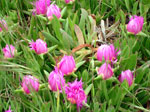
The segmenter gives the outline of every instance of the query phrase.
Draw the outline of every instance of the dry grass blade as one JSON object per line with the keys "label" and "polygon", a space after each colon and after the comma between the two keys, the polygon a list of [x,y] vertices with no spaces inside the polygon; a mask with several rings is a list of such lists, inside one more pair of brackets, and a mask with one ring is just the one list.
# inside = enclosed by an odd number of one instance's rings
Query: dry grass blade
{"label": "dry grass blade", "polygon": [[84,40],[84,38],[81,30],[79,26],[75,24],[74,28],[75,30],[76,35],[78,39],[79,45],[81,45],[85,43]]}
{"label": "dry grass blade", "polygon": [[85,47],[88,47],[92,48],[92,46],[88,44],[83,44],[81,45],[80,45],[72,50],[72,53],[74,53],[79,50]]}
{"label": "dry grass blade", "polygon": [[105,28],[105,24],[104,20],[101,20],[101,29],[103,36],[104,40],[106,40],[106,33]]}
{"label": "dry grass blade", "polygon": [[44,40],[44,36],[40,31],[39,34],[40,39]]}
{"label": "dry grass blade", "polygon": [[98,34],[98,38],[100,38],[96,41],[99,43],[113,43],[113,40],[115,40],[116,32],[116,31],[118,27],[120,22],[118,21],[111,25],[112,26],[109,25],[110,23],[108,18],[106,21],[106,26],[104,20],[101,20],[101,24],[97,27],[96,26],[96,31]]}

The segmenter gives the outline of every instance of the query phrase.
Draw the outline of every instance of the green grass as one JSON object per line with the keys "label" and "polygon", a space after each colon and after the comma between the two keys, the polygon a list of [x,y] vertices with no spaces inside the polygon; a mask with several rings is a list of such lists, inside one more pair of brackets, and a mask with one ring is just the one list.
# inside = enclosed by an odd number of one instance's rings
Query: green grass
{"label": "green grass", "polygon": [[[0,32],[0,111],[7,110],[11,104],[11,109],[15,112],[72,112],[76,111],[76,106],[68,102],[64,93],[60,94],[50,91],[48,87],[48,75],[53,69],[56,63],[56,57],[59,61],[63,55],[64,54],[73,55],[76,61],[77,69],[75,75],[84,82],[83,87],[88,96],[87,101],[87,106],[82,107],[81,112],[123,112],[135,112],[139,111],[148,112],[150,111],[150,68],[150,21],[150,0],[75,0],[75,3],[66,5],[63,0],[56,0],[55,2],[61,9],[63,17],[59,20],[55,17],[51,22],[44,16],[40,15],[32,15],[32,10],[33,8],[31,4],[32,0],[0,0],[0,18],[5,19],[8,25],[8,31]],[[96,67],[100,67],[101,63],[95,58],[95,51],[92,49],[97,47],[101,43],[98,38],[99,32],[103,31],[110,39],[101,41],[105,43],[110,43],[112,39],[115,47],[120,49],[121,53],[118,58],[118,63],[115,67],[120,66],[115,72],[115,75],[110,80],[94,80],[97,76]],[[40,80],[40,84],[46,84],[38,93],[34,93],[27,95],[20,91],[22,77],[28,74],[35,76]],[[126,24],[128,23],[130,15],[140,15],[144,17],[144,26],[142,32],[135,36],[128,33],[126,29]],[[29,48],[28,44],[31,40],[35,40],[39,38],[45,40],[49,49],[48,53],[42,56],[38,55]],[[116,80],[121,71],[128,69],[134,71],[135,77],[134,84],[129,88],[125,82],[121,84]],[[13,44],[18,51],[14,59],[4,59],[2,49],[7,44]],[[71,53],[74,48],[78,49],[81,44],[90,44],[94,48],[84,47],[75,52]],[[74,81],[76,77],[72,76],[66,77],[66,81]],[[97,33],[95,30],[96,26],[101,29]],[[102,25],[102,20],[104,20],[105,28]],[[111,30],[114,35],[108,35]],[[118,22],[118,26],[113,24]],[[110,28],[106,27],[107,23]],[[113,27],[109,26],[114,25]]]}

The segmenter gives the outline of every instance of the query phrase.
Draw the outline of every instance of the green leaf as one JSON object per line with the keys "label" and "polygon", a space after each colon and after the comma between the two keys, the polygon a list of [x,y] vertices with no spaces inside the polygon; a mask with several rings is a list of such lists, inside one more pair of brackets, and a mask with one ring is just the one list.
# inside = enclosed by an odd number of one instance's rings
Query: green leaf
{"label": "green leaf", "polygon": [[85,69],[82,73],[82,80],[83,82],[87,82],[89,77],[89,74],[87,70]]}
{"label": "green leaf", "polygon": [[106,102],[104,102],[101,107],[101,108],[100,112],[106,112]]}
{"label": "green leaf", "polygon": [[138,41],[136,40],[133,45],[132,50],[133,54],[134,53],[140,49],[140,45]]}
{"label": "green leaf", "polygon": [[48,79],[49,75],[49,74],[45,69],[44,72]]}
{"label": "green leaf", "polygon": [[50,52],[54,50],[58,47],[58,45],[54,45],[54,46],[48,48],[48,52]]}
{"label": "green leaf", "polygon": [[93,84],[90,84],[85,90],[85,94],[88,95],[92,88]]}
{"label": "green leaf", "polygon": [[89,108],[91,107],[87,104],[88,103],[83,102],[83,105]]}
{"label": "green leaf", "polygon": [[130,5],[129,0],[125,0],[126,7],[128,11],[129,13],[130,11]]}
{"label": "green leaf", "polygon": [[75,43],[72,38],[67,32],[62,29],[59,31],[61,31],[63,38],[63,43],[66,49],[68,49],[69,50],[72,46],[72,48],[75,47]]}
{"label": "green leaf", "polygon": [[120,15],[122,24],[124,24],[125,26],[126,17],[124,12],[122,11],[124,10],[120,10]]}
{"label": "green leaf", "polygon": [[61,16],[64,17],[62,16],[66,13],[67,7],[64,7],[61,11]]}
{"label": "green leaf", "polygon": [[113,6],[110,11],[103,17],[103,19],[107,19],[109,16],[114,15],[112,14],[116,11],[115,10]]}
{"label": "green leaf", "polygon": [[56,36],[58,39],[59,40],[61,41],[59,42],[63,42],[63,38],[61,32],[60,31],[60,27],[61,29],[60,23],[56,16],[54,16],[53,20],[52,18],[52,23],[53,29],[55,32]]}
{"label": "green leaf", "polygon": [[114,6],[116,10],[117,6],[116,8],[117,4],[116,0],[111,0],[112,7],[113,6]]}
{"label": "green leaf", "polygon": [[94,102],[94,112],[100,112],[99,103],[98,102]]}
{"label": "green leaf", "polygon": [[130,103],[127,103],[128,105],[138,109],[143,111],[144,112],[149,112],[149,110],[144,108],[145,107],[138,106],[134,104]]}
{"label": "green leaf", "polygon": [[136,74],[135,82],[138,83],[140,83],[145,77],[143,76],[148,74],[149,67],[150,65],[150,61],[147,61],[146,63],[137,69],[135,74]]}
{"label": "green leaf", "polygon": [[126,47],[125,45],[122,51],[121,50],[121,55],[126,58],[129,57],[130,52],[130,48],[127,44]]}
{"label": "green leaf", "polygon": [[55,66],[56,62],[53,56],[49,53],[47,53],[49,57],[49,58],[53,65],[54,64]]}
{"label": "green leaf", "polygon": [[140,32],[136,35],[140,36],[147,37],[148,35],[141,31],[142,32]]}
{"label": "green leaf", "polygon": [[[93,14],[93,12],[97,5],[98,1],[96,0],[88,0],[90,1],[89,5],[90,4],[91,11]],[[87,2],[89,1],[86,1],[85,4],[85,6],[87,6]]]}
{"label": "green leaf", "polygon": [[107,110],[107,112],[116,112],[114,107],[113,106],[109,106]]}
{"label": "green leaf", "polygon": [[95,91],[94,84],[92,87],[91,94],[94,99],[95,96]]}
{"label": "green leaf", "polygon": [[131,55],[127,58],[126,58],[121,61],[120,68],[123,70],[128,70],[126,69],[134,70],[136,66],[137,60],[137,54],[133,54]]}
{"label": "green leaf", "polygon": [[29,36],[33,37],[32,36],[33,30],[35,23],[35,16],[32,16],[31,19],[30,23]]}
{"label": "green leaf", "polygon": [[[114,105],[118,105],[116,104],[120,102],[121,105],[121,99],[120,101],[121,95],[123,93],[120,92],[121,90],[118,85],[117,85],[113,87],[109,90],[109,95],[111,100],[112,98],[112,104]],[[116,96],[118,97],[113,97]]]}
{"label": "green leaf", "polygon": [[110,6],[107,6],[106,2],[105,4],[106,0],[102,0],[104,1],[101,3],[103,3],[100,8],[101,8],[100,11],[100,15],[103,15],[103,17],[105,13],[109,7]]}
{"label": "green leaf", "polygon": [[145,48],[146,54],[147,52],[147,57],[150,57],[150,50],[149,50]]}
{"label": "green leaf", "polygon": [[142,0],[142,4],[146,5],[150,5],[150,1],[148,0]]}
{"label": "green leaf", "polygon": [[85,63],[85,61],[82,61],[78,63],[77,62],[76,67],[77,69]]}
{"label": "green leaf", "polygon": [[58,89],[57,94],[57,111],[55,112],[59,112],[60,106],[60,93]]}
{"label": "green leaf", "polygon": [[81,9],[81,17],[79,25],[80,28],[83,29],[85,28],[85,21],[88,17],[88,14],[86,10],[85,9]]}
{"label": "green leaf", "polygon": [[106,80],[102,80],[102,84],[101,85],[102,91],[104,94],[106,100],[108,103],[109,99],[108,92]]}
{"label": "green leaf", "polygon": [[133,6],[132,15],[136,15],[137,13],[138,1],[134,3]]}
{"label": "green leaf", "polygon": [[95,79],[94,77],[94,81],[98,80],[102,80],[103,79],[102,75],[99,74]]}
{"label": "green leaf", "polygon": [[35,16],[42,20],[47,21],[47,18],[42,15],[37,15]]}
{"label": "green leaf", "polygon": [[48,112],[50,109],[50,102],[46,103],[43,103],[42,106],[42,112]]}
{"label": "green leaf", "polygon": [[56,45],[60,46],[60,42],[53,36],[49,33],[44,31],[42,33],[46,39],[53,43],[54,44],[58,44]]}
{"label": "green leaf", "polygon": [[150,6],[149,5],[145,5],[141,3],[140,2],[139,8],[140,6],[140,15],[144,17],[144,19],[146,19],[147,13],[149,10]]}

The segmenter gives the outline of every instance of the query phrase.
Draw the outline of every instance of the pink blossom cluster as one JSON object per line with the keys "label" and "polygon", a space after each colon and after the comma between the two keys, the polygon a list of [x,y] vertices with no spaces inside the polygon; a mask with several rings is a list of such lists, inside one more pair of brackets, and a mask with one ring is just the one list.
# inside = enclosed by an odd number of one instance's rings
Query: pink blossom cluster
{"label": "pink blossom cluster", "polygon": [[65,55],[58,64],[56,68],[55,66],[55,70],[54,70],[50,73],[48,83],[49,81],[49,86],[52,91],[55,91],[60,90],[60,93],[63,89],[64,90],[67,96],[68,101],[69,101],[73,104],[77,104],[77,107],[82,107],[84,101],[85,103],[87,97],[83,89],[82,84],[83,84],[81,80],[79,81],[77,81],[77,78],[74,82],[70,83],[71,82],[65,83],[65,81],[64,76],[66,75],[67,76],[74,72],[76,68],[75,60],[74,60],[73,56],[67,56]]}
{"label": "pink blossom cluster", "polygon": [[45,15],[47,11],[47,9],[50,5],[51,0],[38,0],[34,3],[36,12],[39,16],[39,14],[44,14]]}
{"label": "pink blossom cluster", "polygon": [[[76,104],[78,108],[79,107],[83,107],[82,106],[85,101],[86,104],[87,100],[87,95],[86,95],[82,86],[83,84],[82,80],[78,81],[77,82],[77,78],[74,82],[70,82],[66,83],[66,81],[64,77],[70,75],[76,71],[76,65],[74,57],[70,55],[70,56],[65,55],[60,61],[54,68],[54,70],[50,72],[48,79],[49,87],[51,91],[61,91],[59,92],[65,91],[67,98],[72,104]],[[105,62],[99,67],[98,71],[98,75],[102,76],[103,80],[106,80],[114,76],[113,66],[115,63],[116,65],[118,55],[120,54],[120,50],[116,49],[115,48],[113,44],[109,45],[105,44],[99,47],[96,54],[97,58],[100,62]],[[35,3],[37,14],[45,14],[47,13],[48,18],[51,19],[53,18],[53,14],[54,14],[59,18],[61,17],[60,10],[56,5],[52,4],[50,4],[50,0],[40,0],[36,2]],[[22,86],[22,90],[27,94],[29,94],[33,92],[38,92],[40,87],[39,79],[35,77],[30,75],[27,75],[23,77],[23,78],[21,86]],[[132,17],[131,17],[130,21],[127,26],[127,30],[135,35],[141,31],[143,26],[144,21],[142,17],[134,16]],[[48,49],[47,45],[45,41],[41,39],[37,39],[36,41],[33,41],[29,43],[29,45],[30,49],[35,51],[35,53],[39,55],[48,53]],[[132,71],[130,70],[125,70],[123,71],[122,71],[118,78],[118,79],[121,83],[125,81],[125,79],[130,87],[133,84],[134,80],[134,76]],[[16,49],[13,45],[9,45],[7,44],[2,50],[5,58],[7,59],[10,58],[14,58],[15,56]],[[11,112],[11,108],[9,106],[9,110],[5,111],[6,112]],[[6,23],[4,21],[4,27],[6,27]],[[0,31],[2,30],[0,27]],[[2,24],[1,20],[0,23]]]}
{"label": "pink blossom cluster", "polygon": [[[61,60],[59,63],[49,75],[48,80],[50,90],[55,92],[56,91],[62,92],[64,90],[67,96],[68,101],[69,101],[73,104],[77,104],[78,107],[82,107],[84,101],[85,103],[87,98],[87,97],[83,89],[82,84],[83,84],[81,80],[79,81],[77,81],[77,79],[73,82],[72,83],[70,82],[66,83],[65,80],[64,76],[66,75],[67,76],[74,72],[76,68],[75,60],[74,60],[73,56],[69,56],[65,55]],[[23,91],[27,94],[29,94],[34,91],[34,92],[38,92],[40,86],[39,81],[36,77],[29,75],[27,75],[23,77],[22,83],[22,87]],[[35,44],[33,41],[32,44]],[[43,44],[45,44],[44,42]]]}
{"label": "pink blossom cluster", "polygon": [[101,45],[98,49],[97,54],[97,58],[100,62],[101,61],[104,59],[105,61],[109,60],[110,61],[116,61],[117,59],[117,58],[119,51],[117,53],[117,48],[116,50],[113,44],[109,45],[105,44],[103,45]]}
{"label": "pink blossom cluster", "polygon": [[55,69],[50,73],[48,78],[49,86],[50,90],[54,91],[61,90],[62,90],[62,89],[65,85],[65,80],[63,76],[64,76],[64,73],[60,71],[56,66]]}
{"label": "pink blossom cluster", "polygon": [[44,54],[48,52],[48,50],[46,42],[42,41],[44,40],[38,39],[34,42],[32,39],[32,42],[28,43],[31,44],[28,46],[32,48],[30,49],[33,50],[38,54]]}
{"label": "pink blossom cluster", "polygon": [[113,72],[111,65],[110,66],[109,62],[113,62],[117,61],[117,57],[119,52],[115,48],[113,44],[109,45],[103,44],[105,45],[101,45],[98,49],[97,54],[97,58],[101,63],[103,60],[106,61],[98,70],[98,75],[102,75],[102,78],[105,80],[112,77],[114,73]]}
{"label": "pink blossom cluster", "polygon": [[75,81],[71,83],[69,81],[66,87],[65,88],[65,92],[67,96],[67,99],[73,104],[77,104],[77,107],[82,107],[84,101],[85,103],[87,100],[87,96],[84,91],[82,85],[83,84],[82,81],[83,80],[77,81],[77,78]]}
{"label": "pink blossom cluster", "polygon": [[71,74],[75,71],[76,67],[75,61],[73,57],[74,56],[67,56],[65,55],[61,60],[59,63],[51,73],[50,72],[49,79],[49,86],[52,91],[55,91],[63,89],[61,88],[65,86],[65,82],[64,75],[69,75]]}
{"label": "pink blossom cluster", "polygon": [[[111,78],[113,75],[114,74],[112,66],[113,66],[113,64],[117,62],[117,57],[120,52],[120,49],[118,52],[117,49],[115,49],[114,45],[110,44],[112,45],[108,45],[104,44],[106,45],[101,45],[98,49],[97,54],[97,58],[101,63],[104,59],[105,63],[98,69],[98,75],[101,75],[104,80]],[[121,71],[123,72],[119,75],[118,79],[121,83],[125,80],[127,80],[129,86],[131,86],[133,82],[133,73],[129,70],[124,70],[126,71]],[[110,62],[111,64],[108,63]]]}
{"label": "pink blossom cluster", "polygon": [[134,16],[131,17],[129,22],[127,26],[127,31],[130,32],[135,35],[142,31],[143,26],[144,22],[144,18],[143,17],[134,15]]}
{"label": "pink blossom cluster", "polygon": [[40,14],[47,15],[48,19],[51,20],[53,19],[53,15],[55,15],[58,19],[61,18],[61,11],[59,7],[55,4],[51,4],[51,0],[36,0],[38,1],[34,2],[35,10],[34,8],[35,13],[39,15]]}
{"label": "pink blossom cluster", "polygon": [[[33,3],[35,7],[34,12],[39,15],[40,14],[46,15],[50,21],[53,19],[53,15],[55,15],[58,19],[61,18],[61,11],[59,7],[55,4],[51,4],[51,0],[37,0],[37,1]],[[65,0],[66,5],[67,4],[71,2],[74,2],[74,0]]]}
{"label": "pink blossom cluster", "polygon": [[75,61],[73,57],[74,56],[64,56],[61,60],[58,65],[58,67],[65,75],[69,75],[76,70],[76,66]]}
{"label": "pink blossom cluster", "polygon": [[39,89],[39,81],[36,77],[29,75],[27,75],[23,77],[22,86],[23,89],[26,94],[32,93],[30,92],[32,91],[38,91]]}
{"label": "pink blossom cluster", "polygon": [[66,75],[67,76],[74,72],[76,70],[76,66],[75,61],[73,57],[74,56],[69,56],[65,55],[58,64],[55,68],[50,74],[48,78],[49,86],[50,90],[54,91],[58,91],[58,89],[61,93],[63,89],[64,90],[67,96],[68,101],[69,101],[73,104],[77,104],[77,107],[82,107],[83,102],[86,102],[86,99],[87,97],[84,91],[82,86],[82,82],[81,79],[78,83],[77,78],[74,82],[70,83],[71,82],[65,83],[65,81],[64,76]]}
{"label": "pink blossom cluster", "polygon": [[[121,51],[117,51],[117,49],[115,49],[113,45],[102,45],[98,48],[97,55],[97,59],[102,62],[102,60],[109,61],[113,63],[113,64],[117,61],[117,57],[120,52]],[[143,17],[134,15],[134,16],[131,17],[129,23],[127,25],[127,31],[132,33],[136,35],[137,34],[142,30],[144,22],[144,18]],[[98,70],[98,74],[101,75],[102,75],[103,79],[107,79],[113,76],[114,72],[113,74],[113,69],[112,69],[110,64],[105,62]],[[133,83],[134,78],[133,73],[129,70],[124,70],[126,71],[122,71],[118,78],[118,80],[122,83],[125,79],[130,87]]]}
{"label": "pink blossom cluster", "polygon": [[4,57],[7,58],[13,58],[15,53],[15,47],[12,45],[6,45],[5,48],[3,48]]}

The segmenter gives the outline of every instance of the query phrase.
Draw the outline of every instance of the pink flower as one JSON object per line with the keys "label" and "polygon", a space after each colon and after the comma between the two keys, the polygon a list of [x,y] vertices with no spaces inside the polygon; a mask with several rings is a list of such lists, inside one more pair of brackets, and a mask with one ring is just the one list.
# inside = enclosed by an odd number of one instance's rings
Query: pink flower
{"label": "pink flower", "polygon": [[33,90],[37,92],[38,92],[39,88],[39,80],[36,78],[30,75],[27,75],[23,77],[22,85],[23,89],[26,94],[29,94],[31,90]]}
{"label": "pink flower", "polygon": [[128,22],[127,28],[128,32],[130,32],[136,35],[138,33],[142,30],[144,22],[144,18],[140,16],[132,16],[130,19],[129,24]]}
{"label": "pink flower", "polygon": [[105,61],[108,60],[113,61],[117,60],[117,56],[120,51],[118,52],[117,53],[117,48],[116,50],[113,44],[109,45],[102,45],[98,48],[97,55],[97,59],[100,61],[102,61],[104,57]]}
{"label": "pink flower", "polygon": [[52,20],[53,19],[53,15],[54,15],[59,19],[61,16],[61,12],[60,8],[56,5],[54,4],[52,4],[48,7],[47,12],[47,16],[49,20]]}
{"label": "pink flower", "polygon": [[33,41],[29,43],[32,50],[34,50],[37,54],[41,54],[49,52],[48,51],[48,50],[46,42],[42,41],[44,40],[38,39],[37,38],[36,42]]}
{"label": "pink flower", "polygon": [[38,15],[41,14],[46,14],[47,10],[47,7],[50,6],[50,2],[52,1],[49,0],[39,0],[34,3],[36,12]]}
{"label": "pink flower", "polygon": [[64,56],[61,60],[59,64],[58,63],[58,67],[64,74],[68,75],[75,71],[76,67],[75,61],[73,57],[74,56]]}
{"label": "pink flower", "polygon": [[68,81],[68,86],[65,87],[65,92],[67,96],[67,99],[73,104],[77,104],[77,107],[82,107],[84,101],[85,103],[87,101],[87,97],[83,89],[82,84],[83,84],[82,81],[83,80],[77,81],[77,78],[75,81],[71,83],[69,82]]}
{"label": "pink flower", "polygon": [[69,2],[74,2],[74,0],[65,0],[66,4],[71,3]]}
{"label": "pink flower", "polygon": [[9,108],[9,110],[4,111],[6,112],[12,112],[11,109],[10,105]]}
{"label": "pink flower", "polygon": [[103,79],[105,80],[112,77],[113,75],[113,71],[110,65],[111,64],[104,63],[98,70],[98,75],[102,75]]}
{"label": "pink flower", "polygon": [[63,76],[65,75],[60,71],[59,71],[57,67],[54,68],[56,69],[52,71],[49,76],[48,79],[50,90],[54,91],[61,90],[65,85],[65,80]]}
{"label": "pink flower", "polygon": [[4,20],[0,20],[0,33],[4,27],[7,31],[8,30],[6,21]]}
{"label": "pink flower", "polygon": [[132,72],[129,70],[125,70],[127,71],[122,71],[122,72],[119,76],[118,78],[121,83],[125,80],[127,81],[129,86],[131,86],[133,82],[133,77],[134,79]]}
{"label": "pink flower", "polygon": [[6,45],[5,48],[3,48],[4,57],[7,58],[13,58],[14,56],[15,51],[15,47],[12,45],[8,46],[10,45]]}

